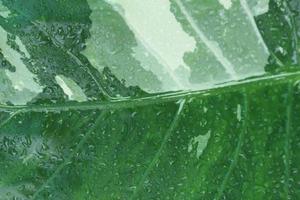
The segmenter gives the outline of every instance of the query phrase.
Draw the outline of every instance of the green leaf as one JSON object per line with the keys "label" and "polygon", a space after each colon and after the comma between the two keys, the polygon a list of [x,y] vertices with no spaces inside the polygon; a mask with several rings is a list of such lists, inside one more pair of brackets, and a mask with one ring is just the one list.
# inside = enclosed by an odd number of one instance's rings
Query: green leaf
{"label": "green leaf", "polygon": [[83,52],[100,72],[107,65],[119,79],[125,79],[126,85],[137,85],[149,92],[161,92],[186,89],[202,89],[218,83],[264,74],[264,67],[268,61],[269,52],[262,39],[254,20],[253,15],[246,1],[234,2],[231,8],[224,9],[221,3],[209,1],[191,1],[184,3],[180,1],[151,1],[145,7],[144,2],[138,0],[104,1],[88,0],[93,11],[91,16],[92,24],[91,32],[92,36],[87,43],[87,47]]}
{"label": "green leaf", "polygon": [[266,42],[269,48],[273,53],[273,62],[277,62],[279,66],[283,67],[283,65],[299,65],[299,42],[298,44],[299,36],[299,1],[295,0],[291,0],[287,1],[270,1],[270,11],[256,18],[257,23]]}
{"label": "green leaf", "polygon": [[300,124],[299,47],[299,0],[188,0],[153,1],[127,0],[68,0],[64,1],[36,0],[1,0],[0,9],[0,163],[0,199],[96,199],[300,199]]}

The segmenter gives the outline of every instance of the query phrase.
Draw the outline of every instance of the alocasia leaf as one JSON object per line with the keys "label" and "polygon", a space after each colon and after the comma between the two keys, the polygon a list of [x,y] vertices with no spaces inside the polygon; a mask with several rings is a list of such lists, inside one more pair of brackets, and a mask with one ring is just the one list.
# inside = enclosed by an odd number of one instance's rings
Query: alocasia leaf
{"label": "alocasia leaf", "polygon": [[[100,71],[107,64],[119,79],[125,79],[127,84],[138,85],[143,89],[149,92],[161,92],[186,89],[202,89],[213,84],[233,80],[242,79],[250,76],[264,74],[264,67],[268,62],[269,52],[255,23],[254,18],[247,1],[238,1],[231,3],[228,8],[221,3],[210,1],[156,1],[147,2],[147,7],[144,2],[137,0],[104,1],[89,0],[94,13],[91,14],[92,26],[91,32],[92,36],[87,43],[87,48],[83,52]],[[161,82],[162,87],[158,88],[157,82]],[[159,80],[153,79],[154,73]],[[120,37],[116,34],[124,34],[125,36]],[[127,48],[122,48],[122,45],[127,45]],[[149,85],[149,82],[157,83]],[[126,43],[122,41],[126,38]]]}
{"label": "alocasia leaf", "polygon": [[0,169],[0,199],[109,199],[300,199],[300,127],[299,44],[299,0],[145,0],[51,0],[1,0],[0,9]]}
{"label": "alocasia leaf", "polygon": [[299,7],[300,5],[298,0],[289,0],[285,1],[270,1],[269,12],[265,13],[262,15],[256,17],[257,24],[270,50],[273,54],[272,60],[279,66],[283,67],[286,65],[293,65],[297,66],[299,62],[299,46],[298,42],[299,38]]}

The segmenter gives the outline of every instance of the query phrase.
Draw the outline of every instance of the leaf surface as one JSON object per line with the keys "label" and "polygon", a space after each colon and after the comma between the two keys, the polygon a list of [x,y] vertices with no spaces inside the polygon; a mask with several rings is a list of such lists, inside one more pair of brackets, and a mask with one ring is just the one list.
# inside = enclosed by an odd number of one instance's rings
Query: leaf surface
{"label": "leaf surface", "polygon": [[300,139],[299,134],[300,86],[298,34],[299,4],[297,0],[265,1],[247,0],[191,1],[177,0],[166,1],[108,0],[83,0],[63,1],[29,0],[25,3],[18,0],[2,0],[0,8],[0,104],[0,199],[184,199],[300,199]]}

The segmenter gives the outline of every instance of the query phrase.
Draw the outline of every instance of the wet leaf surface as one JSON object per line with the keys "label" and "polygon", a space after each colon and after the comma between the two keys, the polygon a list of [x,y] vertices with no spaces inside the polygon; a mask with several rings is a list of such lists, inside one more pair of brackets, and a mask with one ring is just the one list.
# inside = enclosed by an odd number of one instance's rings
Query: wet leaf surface
{"label": "wet leaf surface", "polygon": [[0,199],[148,199],[300,199],[300,127],[299,44],[299,0],[236,0],[202,1],[196,0],[145,1],[133,0],[77,0],[69,1],[29,0],[25,2],[18,0],[0,0]]}

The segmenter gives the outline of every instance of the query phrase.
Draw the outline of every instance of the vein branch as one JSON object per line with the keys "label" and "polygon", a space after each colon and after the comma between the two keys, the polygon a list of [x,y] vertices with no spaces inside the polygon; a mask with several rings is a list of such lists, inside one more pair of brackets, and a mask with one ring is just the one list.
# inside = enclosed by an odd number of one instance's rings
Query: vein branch
{"label": "vein branch", "polygon": [[[64,47],[60,42],[43,28],[41,23],[37,21],[32,21],[29,19],[28,19],[27,15],[20,11],[15,9],[12,10],[17,13],[18,13],[25,18],[29,22],[33,25],[37,27],[39,31],[41,31],[44,35],[49,37],[54,45],[59,48],[61,49],[67,54],[78,64],[84,69],[93,80],[96,84],[98,88],[102,93],[107,100],[112,99],[113,99],[107,92],[104,88],[102,84],[104,78],[102,77],[100,77],[101,80],[99,81],[91,71],[89,66],[83,63],[79,57],[69,50],[65,48]],[[0,16],[2,21],[6,21],[6,19]],[[101,72],[100,75],[102,76]]]}
{"label": "vein branch", "polygon": [[154,57],[166,70],[168,73],[170,77],[178,87],[182,88],[184,87],[182,83],[178,77],[177,77],[172,68],[165,60],[162,56],[160,56],[158,52],[154,50],[144,38],[131,24],[126,18],[126,17],[120,10],[113,7],[116,12],[120,14],[119,15],[123,17],[127,24],[134,34],[137,40],[144,46],[148,53]]}
{"label": "vein branch", "polygon": [[241,132],[239,136],[237,146],[234,153],[233,159],[225,176],[221,184],[215,199],[219,200],[220,199],[221,199],[227,184],[232,173],[238,162],[239,156],[244,138],[247,131],[248,112],[249,107],[248,102],[248,98],[246,92],[244,92],[243,103],[244,110],[242,128]]}
{"label": "vein branch", "polygon": [[285,172],[284,170],[285,177],[285,180],[284,191],[287,198],[287,200],[289,196],[289,192],[290,172],[290,148],[291,148],[290,145],[291,131],[292,123],[291,125],[293,98],[293,84],[291,83],[289,83],[288,88],[288,92],[286,102],[287,107],[286,110],[286,120],[285,129],[286,133],[285,137],[284,152],[285,156],[283,157],[284,159]]}
{"label": "vein branch", "polygon": [[210,41],[204,33],[199,27],[189,12],[184,5],[181,0],[175,0],[175,2],[178,6],[180,9],[182,13],[189,23],[193,29],[196,33],[199,39],[203,42],[216,58],[222,65],[226,71],[232,78],[233,80],[237,80],[238,78],[237,74],[234,68],[234,65],[224,56],[222,51],[213,43],[215,42]]}
{"label": "vein branch", "polygon": [[[74,53],[69,50],[65,49],[61,43],[58,40],[45,30],[39,22],[31,21],[30,22],[38,28],[42,33],[50,38],[53,44],[57,47],[61,49],[66,53],[78,64],[83,67],[83,68],[93,80],[96,84],[98,88],[102,93],[106,99],[112,99],[112,98],[106,91],[99,80],[94,76],[89,67],[80,60]],[[24,14],[23,15],[26,17]],[[21,12],[20,14],[22,14]]]}
{"label": "vein branch", "polygon": [[161,155],[163,150],[172,134],[177,126],[185,104],[186,100],[184,99],[183,98],[180,102],[180,104],[176,114],[175,114],[174,118],[165,135],[158,150],[150,163],[146,170],[143,174],[131,198],[129,199],[134,199],[143,186],[144,183],[146,179],[154,167],[157,163]]}
{"label": "vein branch", "polygon": [[290,26],[292,30],[292,39],[293,53],[293,59],[294,64],[297,64],[299,60],[298,55],[298,51],[297,53],[298,47],[298,37],[296,21],[294,16],[292,12],[292,9],[288,1],[286,0],[284,0],[283,6],[285,7],[288,17],[289,21],[287,20],[288,21]]}
{"label": "vein branch", "polygon": [[66,158],[64,162],[59,165],[54,172],[41,186],[33,195],[31,198],[32,200],[37,199],[38,195],[46,188],[48,187],[51,182],[55,179],[66,166],[70,164],[73,157],[78,153],[89,137],[98,126],[103,119],[107,113],[108,112],[102,112],[95,121],[93,125],[87,132],[77,145],[73,152]]}
{"label": "vein branch", "polygon": [[11,121],[14,117],[20,113],[21,113],[22,110],[18,110],[9,115],[9,117],[5,120],[0,123],[0,128],[1,128]]}
{"label": "vein branch", "polygon": [[265,52],[269,54],[269,50],[265,43],[263,38],[262,35],[261,35],[256,23],[253,15],[246,0],[240,0],[241,7],[243,8],[249,20],[256,35],[260,44],[261,44]]}

